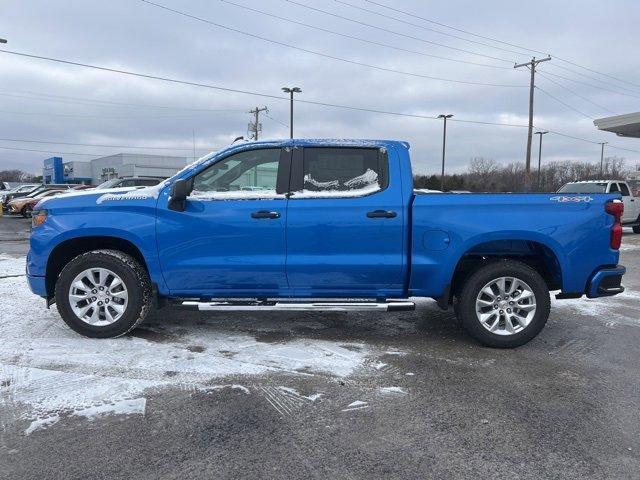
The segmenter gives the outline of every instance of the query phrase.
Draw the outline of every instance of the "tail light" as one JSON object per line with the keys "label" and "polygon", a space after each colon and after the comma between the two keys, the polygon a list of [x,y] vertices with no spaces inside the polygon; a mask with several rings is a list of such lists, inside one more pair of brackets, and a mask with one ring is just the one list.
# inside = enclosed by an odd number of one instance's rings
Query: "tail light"
{"label": "tail light", "polygon": [[614,217],[614,223],[611,229],[610,246],[612,249],[617,250],[620,248],[622,239],[622,226],[621,221],[624,209],[624,203],[620,200],[616,199],[606,203],[605,208],[606,212]]}

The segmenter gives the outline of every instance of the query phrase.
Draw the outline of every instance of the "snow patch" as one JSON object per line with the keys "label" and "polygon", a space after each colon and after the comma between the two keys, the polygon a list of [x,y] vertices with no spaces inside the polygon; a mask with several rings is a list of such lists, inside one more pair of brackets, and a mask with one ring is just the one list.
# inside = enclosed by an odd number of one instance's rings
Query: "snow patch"
{"label": "snow patch", "polygon": [[36,420],[32,421],[28,428],[24,432],[25,435],[29,435],[34,432],[38,430],[43,429],[49,426],[53,425],[59,421],[60,419],[59,415],[52,415],[48,417],[38,418]]}
{"label": "snow patch", "polygon": [[76,410],[71,414],[92,420],[100,416],[108,414],[125,415],[139,414],[144,416],[146,409],[146,398],[136,398],[117,401],[107,404],[98,405]]}
{"label": "snow patch", "polygon": [[318,393],[314,394],[305,396],[298,392],[296,389],[288,387],[283,386],[279,386],[278,389],[286,394],[299,398],[308,400],[309,401],[314,402],[324,394]]}
{"label": "snow patch", "polygon": [[26,261],[24,257],[16,258],[10,256],[6,254],[0,254],[0,278],[10,276],[22,275],[26,275]]}
{"label": "snow patch", "polygon": [[[344,377],[365,366],[374,352],[365,345],[323,340],[301,338],[286,342],[271,343],[260,341],[250,332],[225,328],[223,316],[209,323],[189,319],[188,312],[180,312],[174,320],[169,309],[158,326],[148,324],[123,338],[98,340],[81,337],[66,326],[55,308],[47,310],[43,301],[30,293],[25,277],[0,279],[0,398],[0,410],[20,417],[11,419],[30,422],[29,432],[45,428],[68,416],[91,418],[105,414],[144,414],[142,403],[145,393],[170,388],[192,391],[214,391],[229,387],[247,393],[249,389],[237,383],[221,384],[218,379],[230,376],[252,376],[271,373],[283,373],[293,375],[312,375],[317,374]],[[25,259],[0,255],[0,277],[13,272],[24,272]],[[247,318],[234,318],[233,323],[243,324],[260,322],[260,316],[247,313]],[[290,395],[299,395],[303,401],[316,401],[322,394],[303,395],[291,390]],[[194,353],[189,346],[197,346],[202,353]],[[296,320],[291,318],[288,323],[295,324]]]}
{"label": "snow patch", "polygon": [[377,370],[381,370],[382,369],[389,364],[381,362],[380,362],[376,362],[372,364],[371,367]]}
{"label": "snow patch", "polygon": [[246,387],[242,385],[236,384],[229,384],[225,385],[217,385],[205,387],[199,387],[198,390],[206,393],[216,391],[220,391],[226,389],[239,390],[246,394],[250,394],[250,390]]}
{"label": "snow patch", "polygon": [[345,408],[340,411],[345,412],[346,412],[364,409],[369,408],[369,404],[366,402],[357,400],[351,403]]}
{"label": "snow patch", "polygon": [[392,386],[388,387],[382,387],[379,389],[381,393],[386,394],[394,394],[407,395],[408,391],[401,387],[395,386]]}
{"label": "snow patch", "polygon": [[287,197],[283,194],[279,194],[274,190],[265,189],[263,190],[250,190],[228,191],[193,191],[189,197],[190,199],[197,200],[238,200],[261,199],[283,199]]}

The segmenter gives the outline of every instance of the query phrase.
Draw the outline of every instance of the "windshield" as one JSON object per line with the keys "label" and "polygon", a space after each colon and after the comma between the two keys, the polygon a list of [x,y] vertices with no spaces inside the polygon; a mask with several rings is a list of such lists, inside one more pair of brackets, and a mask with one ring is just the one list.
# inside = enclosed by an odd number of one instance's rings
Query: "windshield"
{"label": "windshield", "polygon": [[112,188],[118,184],[121,180],[119,178],[115,178],[106,181],[96,187],[96,189],[107,189]]}
{"label": "windshield", "polygon": [[569,183],[565,185],[558,190],[558,193],[606,193],[607,182],[603,182],[595,183],[597,182],[589,183],[575,182],[577,183]]}
{"label": "windshield", "polygon": [[44,187],[39,187],[27,195],[26,196],[26,197],[33,198],[44,190]]}

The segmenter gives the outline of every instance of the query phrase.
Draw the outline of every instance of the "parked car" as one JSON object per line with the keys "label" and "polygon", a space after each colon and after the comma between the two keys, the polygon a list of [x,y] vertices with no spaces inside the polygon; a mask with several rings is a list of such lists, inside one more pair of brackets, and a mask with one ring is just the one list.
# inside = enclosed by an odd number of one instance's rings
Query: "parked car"
{"label": "parked car", "polygon": [[[141,323],[154,305],[173,303],[202,310],[341,310],[402,311],[416,307],[409,297],[432,297],[443,310],[452,305],[466,331],[482,343],[496,347],[514,347],[528,342],[543,329],[550,312],[550,291],[558,291],[556,298],[600,297],[620,294],[625,267],[618,265],[623,205],[620,194],[424,194],[413,190],[408,143],[395,141],[288,140],[239,144],[200,159],[164,183],[142,189],[96,190],[42,199],[35,209],[26,271],[31,290],[56,306],[67,325],[84,336],[100,338],[121,336]],[[250,186],[270,187],[255,191],[242,189]]]}
{"label": "parked car", "polygon": [[79,186],[75,184],[39,184],[30,189],[19,192],[9,193],[5,195],[3,200],[2,207],[4,211],[8,211],[8,205],[11,200],[22,197],[29,196],[34,196],[41,192],[46,190],[59,189],[73,189]]}
{"label": "parked car", "polygon": [[7,190],[0,191],[0,204],[4,204],[6,197],[11,194],[16,193],[30,192],[34,190],[39,184],[21,184],[13,187]]}
{"label": "parked car", "polygon": [[640,198],[634,197],[627,182],[619,180],[595,180],[593,181],[579,181],[567,183],[558,190],[558,193],[573,194],[580,193],[584,194],[597,193],[619,193],[622,197],[624,205],[624,212],[622,218],[622,226],[633,227],[634,233],[640,233]]}
{"label": "parked car", "polygon": [[109,189],[127,187],[136,187],[153,186],[165,180],[165,177],[124,177],[122,178],[116,178],[108,180],[97,186],[96,189]]}
{"label": "parked car", "polygon": [[10,214],[20,214],[26,218],[30,217],[34,207],[41,199],[60,194],[69,190],[44,190],[33,196],[20,197],[12,200],[8,205]]}

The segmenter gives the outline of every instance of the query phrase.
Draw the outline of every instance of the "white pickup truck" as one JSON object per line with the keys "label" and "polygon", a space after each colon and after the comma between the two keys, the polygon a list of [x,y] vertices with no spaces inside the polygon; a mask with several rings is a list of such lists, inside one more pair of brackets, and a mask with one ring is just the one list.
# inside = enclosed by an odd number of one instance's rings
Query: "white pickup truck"
{"label": "white pickup truck", "polygon": [[592,181],[581,181],[571,182],[566,184],[558,190],[558,193],[572,194],[581,193],[579,194],[598,193],[621,193],[624,206],[624,212],[622,218],[622,222],[623,226],[633,227],[634,233],[640,233],[640,198],[633,196],[629,187],[625,181],[617,180],[596,180]]}

